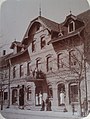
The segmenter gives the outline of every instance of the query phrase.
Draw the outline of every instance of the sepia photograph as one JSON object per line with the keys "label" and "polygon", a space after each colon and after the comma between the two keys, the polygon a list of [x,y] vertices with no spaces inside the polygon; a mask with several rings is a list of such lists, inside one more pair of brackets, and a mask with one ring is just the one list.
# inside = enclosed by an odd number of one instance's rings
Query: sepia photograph
{"label": "sepia photograph", "polygon": [[90,119],[90,58],[90,12],[90,0],[0,0],[0,119]]}

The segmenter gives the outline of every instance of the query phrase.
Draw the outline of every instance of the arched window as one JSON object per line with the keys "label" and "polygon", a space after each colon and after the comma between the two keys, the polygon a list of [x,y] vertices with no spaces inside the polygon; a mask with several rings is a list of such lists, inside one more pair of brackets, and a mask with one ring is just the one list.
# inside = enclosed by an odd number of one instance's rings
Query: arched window
{"label": "arched window", "polygon": [[48,94],[49,98],[53,98],[53,93],[52,86],[50,85],[48,90]]}
{"label": "arched window", "polygon": [[35,38],[32,42],[32,52],[35,52],[36,50],[36,40]]}
{"label": "arched window", "polygon": [[14,66],[13,69],[13,78],[16,78],[16,66]]}
{"label": "arched window", "polygon": [[68,24],[68,33],[70,33],[74,31],[75,31],[75,23],[76,22],[72,21]]}
{"label": "arched window", "polygon": [[32,95],[31,94],[31,88],[29,86],[27,89],[27,100],[31,100]]}
{"label": "arched window", "polygon": [[45,47],[46,43],[45,38],[45,36],[42,36],[41,39],[41,49]]}
{"label": "arched window", "polygon": [[13,89],[12,92],[12,104],[16,104],[17,100],[17,89]]}
{"label": "arched window", "polygon": [[27,75],[30,75],[31,66],[31,62],[28,62],[27,65]]}
{"label": "arched window", "polygon": [[40,57],[36,59],[36,68],[39,70],[41,70],[41,58]]}
{"label": "arched window", "polygon": [[24,76],[24,66],[22,65],[20,65],[20,77]]}
{"label": "arched window", "polygon": [[77,57],[75,53],[75,50],[71,50],[70,52],[69,50],[69,65],[71,69],[74,65],[75,67],[77,63]]}
{"label": "arched window", "polygon": [[57,55],[57,63],[58,69],[63,68],[63,60],[62,53],[61,53]]}
{"label": "arched window", "polygon": [[47,58],[47,72],[51,70],[52,70],[53,63],[52,60],[52,55],[48,55]]}
{"label": "arched window", "polygon": [[74,102],[78,102],[78,87],[77,83],[70,83],[69,86],[69,101],[70,103]]}

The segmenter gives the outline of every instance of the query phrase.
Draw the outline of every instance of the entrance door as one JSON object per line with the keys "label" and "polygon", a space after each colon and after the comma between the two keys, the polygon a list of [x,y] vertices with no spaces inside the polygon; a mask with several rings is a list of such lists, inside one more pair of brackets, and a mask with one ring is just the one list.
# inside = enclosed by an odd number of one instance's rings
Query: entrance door
{"label": "entrance door", "polygon": [[19,106],[24,106],[24,87],[22,85],[22,87],[19,91]]}
{"label": "entrance door", "polygon": [[65,100],[64,102],[65,98],[64,100],[65,96],[65,85],[62,83],[58,85],[58,105],[60,106],[65,105]]}
{"label": "entrance door", "polygon": [[42,103],[43,93],[43,89],[41,85],[36,85],[35,96],[35,100],[36,106],[40,106]]}

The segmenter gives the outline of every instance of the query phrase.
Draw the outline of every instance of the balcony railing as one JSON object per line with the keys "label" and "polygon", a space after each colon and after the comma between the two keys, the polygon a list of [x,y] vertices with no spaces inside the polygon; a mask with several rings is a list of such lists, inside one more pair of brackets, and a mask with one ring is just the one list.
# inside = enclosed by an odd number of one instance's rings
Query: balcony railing
{"label": "balcony railing", "polygon": [[45,80],[46,78],[46,74],[41,70],[33,70],[35,71],[30,71],[30,73],[27,77],[28,82],[29,81],[33,81],[37,80],[37,81],[41,80]]}

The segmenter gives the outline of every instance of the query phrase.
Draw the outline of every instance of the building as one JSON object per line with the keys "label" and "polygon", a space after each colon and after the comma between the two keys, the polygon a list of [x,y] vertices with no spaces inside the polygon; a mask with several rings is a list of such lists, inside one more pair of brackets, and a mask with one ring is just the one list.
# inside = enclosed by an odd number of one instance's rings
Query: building
{"label": "building", "polygon": [[[44,102],[48,96],[51,101],[52,106],[52,110],[56,110],[54,111],[60,110],[66,107],[67,110],[70,111],[72,110],[72,104],[76,105],[75,106],[75,111],[78,111],[80,107],[80,103],[83,103],[83,101],[86,97],[86,87],[88,92],[87,91],[88,96],[87,97],[89,103],[90,99],[90,95],[89,93],[90,89],[89,87],[90,83],[89,74],[90,70],[89,61],[90,63],[89,54],[89,44],[90,30],[89,32],[90,26],[90,10],[87,11],[77,16],[75,16],[70,13],[66,18],[64,22],[60,24],[40,16],[30,22],[30,24],[21,42],[14,41],[11,45],[10,49],[13,49],[13,53],[9,55],[10,56],[4,58],[10,67],[6,69],[9,70],[9,74],[7,79],[9,79],[10,97],[10,105],[19,106],[22,99],[24,102],[24,106],[31,107],[36,108],[34,107],[41,106],[41,102],[43,98]],[[8,102],[9,100],[8,91],[6,88],[3,92],[7,92],[7,95],[3,96],[4,102]],[[23,91],[20,90],[23,89]]]}

